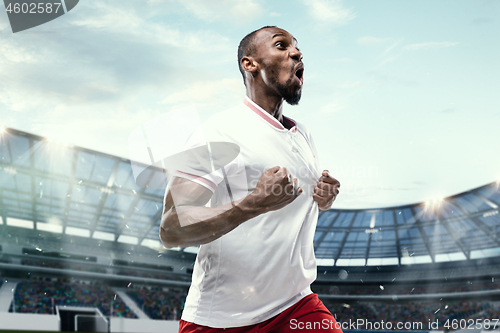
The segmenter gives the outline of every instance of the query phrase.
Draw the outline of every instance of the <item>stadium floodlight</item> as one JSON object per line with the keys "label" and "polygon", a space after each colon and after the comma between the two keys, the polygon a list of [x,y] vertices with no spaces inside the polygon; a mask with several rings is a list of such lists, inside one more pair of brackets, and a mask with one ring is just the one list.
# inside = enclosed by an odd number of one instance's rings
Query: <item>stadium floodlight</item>
{"label": "stadium floodlight", "polygon": [[439,206],[444,200],[444,198],[440,197],[435,197],[435,198],[428,200],[425,203],[425,207],[427,208]]}
{"label": "stadium floodlight", "polygon": [[100,191],[107,194],[111,194],[115,192],[110,188],[108,187],[102,187],[101,186]]}
{"label": "stadium floodlight", "polygon": [[3,170],[7,173],[12,174],[10,175],[15,175],[17,174],[17,170],[15,168],[11,167],[5,167]]}

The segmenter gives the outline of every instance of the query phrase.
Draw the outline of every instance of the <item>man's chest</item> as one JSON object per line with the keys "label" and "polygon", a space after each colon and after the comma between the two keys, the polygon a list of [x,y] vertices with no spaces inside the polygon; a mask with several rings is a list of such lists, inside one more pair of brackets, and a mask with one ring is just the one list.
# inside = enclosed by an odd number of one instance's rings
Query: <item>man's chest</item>
{"label": "man's chest", "polygon": [[299,186],[305,187],[307,185],[315,184],[320,176],[320,172],[317,158],[314,154],[311,144],[301,132],[288,132],[261,133],[252,139],[248,138],[241,143],[240,148],[240,154],[245,166],[245,170],[248,182],[249,190],[253,190],[263,172],[275,166],[285,167],[291,175],[299,180]]}

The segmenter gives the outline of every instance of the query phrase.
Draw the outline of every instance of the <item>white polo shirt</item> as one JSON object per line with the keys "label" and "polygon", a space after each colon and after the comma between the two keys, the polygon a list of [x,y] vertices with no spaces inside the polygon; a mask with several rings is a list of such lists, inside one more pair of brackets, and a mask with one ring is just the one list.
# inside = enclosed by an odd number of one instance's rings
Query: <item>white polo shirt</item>
{"label": "white polo shirt", "polygon": [[[204,145],[208,142],[231,142],[240,146],[240,154],[224,168],[234,200],[244,197],[253,191],[260,177],[264,171],[275,166],[285,167],[297,181],[304,191],[296,200],[282,209],[262,214],[243,223],[232,231],[212,242],[201,246],[195,264],[191,284],[182,316],[183,320],[210,327],[225,328],[252,325],[266,320],[280,313],[311,293],[310,285],[316,278],[316,262],[314,254],[313,241],[318,215],[318,206],[311,196],[321,174],[317,152],[309,132],[302,124],[287,118],[293,126],[290,130],[249,99],[245,98],[243,105],[215,115],[203,127],[203,136],[193,134],[187,148]],[[175,176],[191,179],[215,192],[208,205],[214,207],[230,203],[227,187],[220,169],[207,175],[194,177],[184,173]]]}

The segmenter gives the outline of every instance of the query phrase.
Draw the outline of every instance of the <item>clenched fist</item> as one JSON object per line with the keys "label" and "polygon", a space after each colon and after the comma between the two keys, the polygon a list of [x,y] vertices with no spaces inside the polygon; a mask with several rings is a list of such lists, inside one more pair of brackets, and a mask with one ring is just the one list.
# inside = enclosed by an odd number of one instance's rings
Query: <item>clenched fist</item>
{"label": "clenched fist", "polygon": [[276,166],[265,171],[260,178],[254,191],[249,195],[250,202],[255,209],[267,211],[277,210],[291,203],[303,192],[301,188],[297,186],[297,179],[291,176],[284,167]]}
{"label": "clenched fist", "polygon": [[314,188],[313,199],[315,201],[318,203],[319,210],[322,211],[330,209],[338,194],[339,194],[340,182],[336,179],[330,176],[328,170],[324,170],[318,182],[316,187]]}

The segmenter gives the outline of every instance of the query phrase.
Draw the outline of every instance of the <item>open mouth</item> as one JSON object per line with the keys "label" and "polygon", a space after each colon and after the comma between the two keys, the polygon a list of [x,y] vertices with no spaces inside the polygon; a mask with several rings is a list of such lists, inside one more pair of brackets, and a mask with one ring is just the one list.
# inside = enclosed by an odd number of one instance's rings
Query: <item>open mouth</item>
{"label": "open mouth", "polygon": [[295,75],[299,80],[302,85],[303,81],[303,78],[304,68],[302,67],[298,69],[297,69],[295,73]]}

